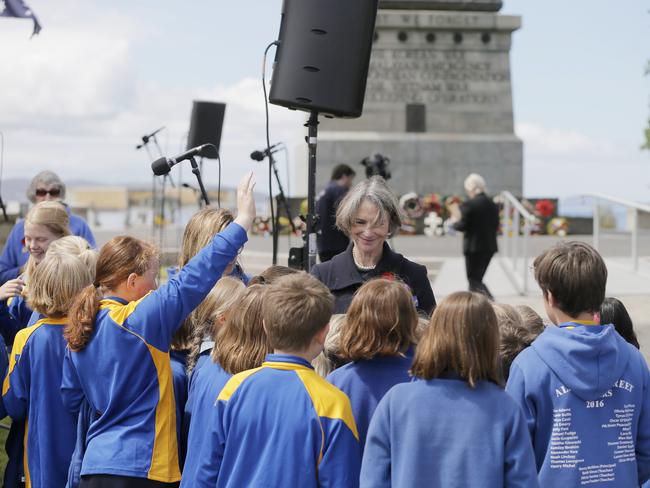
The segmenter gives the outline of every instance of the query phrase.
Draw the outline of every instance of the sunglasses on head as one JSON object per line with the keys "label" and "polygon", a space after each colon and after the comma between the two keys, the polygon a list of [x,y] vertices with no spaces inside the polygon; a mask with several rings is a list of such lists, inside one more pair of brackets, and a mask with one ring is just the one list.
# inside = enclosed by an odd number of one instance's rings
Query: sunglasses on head
{"label": "sunglasses on head", "polygon": [[57,197],[61,195],[61,190],[57,188],[52,189],[48,190],[40,188],[35,191],[36,196],[43,197],[47,195],[48,194],[53,197]]}

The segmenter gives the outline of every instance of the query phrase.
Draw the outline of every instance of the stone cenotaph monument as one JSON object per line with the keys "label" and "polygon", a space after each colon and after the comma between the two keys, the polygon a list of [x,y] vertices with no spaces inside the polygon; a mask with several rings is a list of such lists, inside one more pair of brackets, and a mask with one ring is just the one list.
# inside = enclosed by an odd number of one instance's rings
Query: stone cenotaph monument
{"label": "stone cenotaph monument", "polygon": [[522,191],[522,142],[514,135],[509,55],[512,33],[521,26],[521,17],[498,14],[503,3],[495,0],[381,0],[368,77],[363,116],[358,119],[321,119],[319,130],[317,181],[322,188],[336,164],[345,163],[357,170],[358,178],[365,177],[360,161],[376,152],[390,158],[391,185],[398,194],[414,191],[420,194],[436,192],[444,195],[463,192],[463,180],[471,171],[484,175],[492,194],[505,189],[519,196]]}

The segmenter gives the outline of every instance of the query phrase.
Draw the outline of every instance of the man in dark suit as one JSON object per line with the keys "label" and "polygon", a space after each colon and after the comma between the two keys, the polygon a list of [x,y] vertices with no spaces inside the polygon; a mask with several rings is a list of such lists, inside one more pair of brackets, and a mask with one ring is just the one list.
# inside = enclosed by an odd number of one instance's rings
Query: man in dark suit
{"label": "man in dark suit", "polygon": [[317,245],[320,261],[325,262],[329,260],[334,256],[346,250],[349,243],[349,239],[341,230],[336,227],[336,212],[339,202],[352,186],[353,181],[356,174],[354,170],[349,166],[345,164],[339,164],[334,168],[331,176],[331,180],[316,201],[316,212],[319,218],[319,225],[320,231],[317,235]]}
{"label": "man in dark suit", "polygon": [[462,203],[459,210],[457,203],[449,207],[452,217],[456,222],[453,228],[464,233],[463,244],[463,251],[465,256],[466,272],[470,291],[482,293],[492,299],[492,295],[483,281],[484,276],[492,257],[497,251],[497,232],[499,225],[499,208],[485,193],[485,181],[480,175],[473,173],[466,178],[464,186],[469,199]]}

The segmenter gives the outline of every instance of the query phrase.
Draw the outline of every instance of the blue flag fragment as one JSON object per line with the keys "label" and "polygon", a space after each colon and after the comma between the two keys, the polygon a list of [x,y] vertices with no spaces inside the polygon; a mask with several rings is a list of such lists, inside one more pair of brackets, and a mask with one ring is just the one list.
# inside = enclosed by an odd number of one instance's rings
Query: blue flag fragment
{"label": "blue flag fragment", "polygon": [[0,0],[0,17],[30,18],[34,21],[34,26],[32,36],[40,33],[41,27],[36,17],[30,8],[25,4],[23,0]]}

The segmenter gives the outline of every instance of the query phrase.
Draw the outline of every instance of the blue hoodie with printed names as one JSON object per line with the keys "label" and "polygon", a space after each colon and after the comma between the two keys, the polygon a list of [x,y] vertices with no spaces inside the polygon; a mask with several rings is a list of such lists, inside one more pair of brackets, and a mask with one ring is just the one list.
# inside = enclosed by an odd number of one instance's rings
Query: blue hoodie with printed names
{"label": "blue hoodie with printed names", "polygon": [[556,327],[549,327],[513,361],[506,390],[521,407],[525,415],[533,443],[540,485],[544,487],[559,486],[587,486],[595,483],[598,487],[637,487],[650,478],[650,374],[642,354],[622,338],[611,325],[589,325],[571,321]]}

